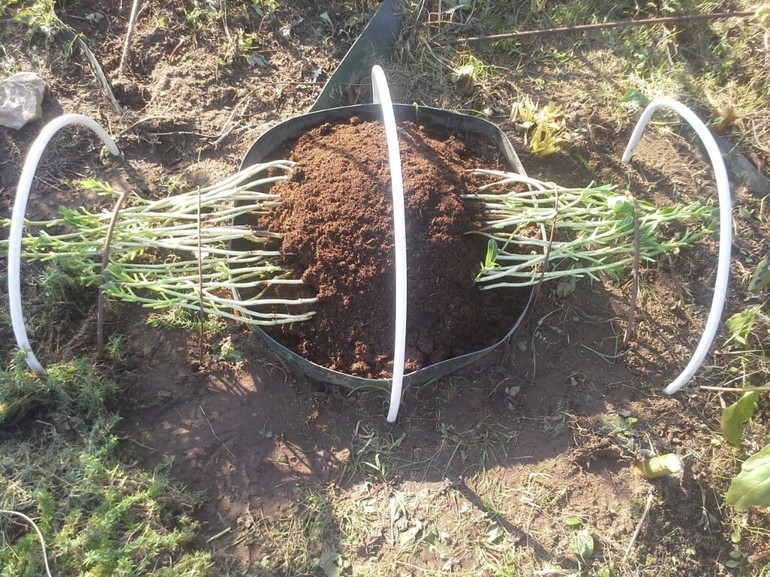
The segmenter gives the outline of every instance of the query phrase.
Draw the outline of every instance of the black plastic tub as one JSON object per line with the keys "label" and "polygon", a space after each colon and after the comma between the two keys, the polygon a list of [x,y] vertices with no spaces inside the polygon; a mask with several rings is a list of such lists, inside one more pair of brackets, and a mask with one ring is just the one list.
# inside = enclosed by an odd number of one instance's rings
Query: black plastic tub
{"label": "black plastic tub", "polygon": [[[347,121],[355,116],[365,120],[381,119],[380,105],[365,104],[321,110],[293,118],[273,127],[257,139],[244,157],[241,168],[279,158],[282,150],[285,146],[313,127],[329,122]],[[484,137],[498,148],[502,160],[512,170],[521,174],[525,172],[510,142],[498,127],[480,118],[440,109],[400,104],[394,104],[396,121],[410,120],[430,126],[443,128],[461,137]],[[252,325],[255,334],[292,367],[312,379],[323,382],[350,388],[368,385],[389,385],[391,379],[370,379],[347,374],[324,367],[308,360],[277,341],[258,326]],[[411,384],[423,384],[447,375],[483,357],[508,340],[518,330],[531,304],[534,293],[530,292],[529,298],[516,321],[507,334],[495,344],[482,349],[436,363],[404,375],[404,386]],[[238,219],[234,224],[243,224]]]}

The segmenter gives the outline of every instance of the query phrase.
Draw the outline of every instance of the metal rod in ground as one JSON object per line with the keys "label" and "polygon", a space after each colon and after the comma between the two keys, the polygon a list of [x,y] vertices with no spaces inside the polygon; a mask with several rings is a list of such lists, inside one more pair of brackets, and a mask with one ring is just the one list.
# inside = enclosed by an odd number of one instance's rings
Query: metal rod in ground
{"label": "metal rod in ground", "polygon": [[590,31],[602,29],[617,28],[648,25],[678,23],[708,20],[721,20],[733,18],[745,18],[754,16],[756,11],[741,11],[737,12],[714,13],[665,17],[619,21],[561,27],[554,28],[512,32],[482,36],[457,38],[435,43],[441,46],[448,46],[460,44],[478,43],[521,38],[532,36],[537,36],[576,32]]}

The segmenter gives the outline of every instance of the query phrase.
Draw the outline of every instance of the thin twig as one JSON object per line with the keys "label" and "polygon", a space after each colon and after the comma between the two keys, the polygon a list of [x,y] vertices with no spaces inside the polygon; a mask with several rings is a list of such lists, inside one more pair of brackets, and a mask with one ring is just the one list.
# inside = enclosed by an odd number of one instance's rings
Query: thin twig
{"label": "thin twig", "polygon": [[162,115],[157,115],[155,116],[150,116],[142,118],[133,123],[126,128],[120,131],[116,136],[120,137],[130,131],[137,126],[146,122],[154,120],[170,120],[174,117]]}
{"label": "thin twig", "polygon": [[95,56],[86,43],[73,29],[64,23],[54,13],[54,17],[61,29],[61,33],[66,40],[78,46],[87,60],[94,74],[97,78],[107,98],[120,116],[123,116],[123,111],[114,94],[104,71]]}
{"label": "thin twig", "polygon": [[542,272],[539,280],[535,288],[535,290],[539,292],[541,286],[545,278],[548,267],[554,240],[555,232],[557,225],[557,221],[559,209],[559,191],[555,189],[554,202],[554,216],[551,223],[551,228],[544,256],[542,267]]}
{"label": "thin twig", "polygon": [[124,45],[122,54],[118,69],[118,73],[120,76],[124,75],[125,68],[127,61],[130,45],[131,38],[134,31],[134,25],[136,21],[139,10],[138,9],[140,0],[133,0]]}
{"label": "thin twig", "polygon": [[203,405],[198,405],[200,410],[207,422],[214,437],[233,458],[238,459],[235,455],[227,446],[224,442],[217,434],[212,424],[208,418],[202,406]]}
{"label": "thin twig", "polygon": [[449,39],[435,44],[442,46],[487,42],[522,38],[532,36],[540,36],[565,33],[588,31],[612,28],[620,28],[647,25],[694,22],[695,21],[753,17],[756,11],[740,11],[736,12],[701,14],[619,21],[544,29],[513,32],[483,36]]}
{"label": "thin twig", "polygon": [[230,33],[227,21],[227,0],[222,0],[221,4],[222,8],[222,18],[224,31],[228,41],[231,46],[233,43],[233,39]]}
{"label": "thin twig", "polygon": [[152,452],[163,454],[163,452],[148,445],[142,443],[130,437],[125,436],[127,437],[121,437],[121,440],[126,440],[133,443],[142,448],[148,450]]}
{"label": "thin twig", "polygon": [[653,499],[653,494],[649,492],[645,508],[642,515],[629,542],[621,562],[621,566],[625,566],[626,563],[630,555],[634,545],[639,535],[644,522],[651,508]]}
{"label": "thin twig", "polygon": [[[547,244],[545,248],[541,274],[539,279],[533,290],[532,305],[531,310],[534,309],[540,294],[540,290],[545,278],[547,272],[557,223],[559,195],[559,191],[555,189],[554,210],[554,216],[551,222],[551,228]],[[535,341],[537,330],[536,328],[532,335],[532,377],[534,380],[534,375],[537,369],[537,355]]]}
{"label": "thin twig", "polygon": [[114,231],[120,212],[123,203],[130,190],[126,189],[120,194],[110,219],[102,255],[101,270],[101,279],[98,290],[97,311],[97,355],[100,356],[104,353],[104,293],[103,288],[106,278],[106,270],[109,263],[110,250]]}
{"label": "thin twig", "polygon": [[751,565],[764,561],[770,558],[770,547],[762,550],[747,557],[746,561]]}
{"label": "thin twig", "polygon": [[231,527],[226,528],[215,535],[209,538],[206,542],[207,544],[212,542],[226,535],[232,531]]}
{"label": "thin twig", "polygon": [[634,199],[632,204],[634,233],[633,242],[634,253],[633,258],[633,281],[632,290],[627,317],[627,323],[623,341],[624,345],[627,345],[632,337],[633,333],[634,318],[637,305],[639,287],[640,265],[641,254],[640,245],[640,231],[638,209],[636,199]]}
{"label": "thin twig", "polygon": [[[556,228],[558,212],[559,191],[555,189],[554,208],[554,216],[551,222],[551,227],[547,244],[545,248],[541,275],[536,285],[535,283],[533,290],[534,294],[532,300],[533,305],[531,306],[532,310],[539,297],[540,290],[545,278],[548,268]],[[536,353],[533,346],[533,364]]]}
{"label": "thin twig", "polygon": [[702,386],[697,387],[701,390],[705,390],[719,392],[734,392],[738,393],[751,392],[770,392],[770,386],[746,387],[731,387],[709,386],[702,385]]}

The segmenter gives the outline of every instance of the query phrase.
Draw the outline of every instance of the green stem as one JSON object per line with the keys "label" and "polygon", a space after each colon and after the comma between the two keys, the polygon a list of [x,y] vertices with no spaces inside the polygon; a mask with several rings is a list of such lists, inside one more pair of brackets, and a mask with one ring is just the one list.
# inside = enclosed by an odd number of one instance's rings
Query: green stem
{"label": "green stem", "polygon": [[[23,243],[23,259],[59,263],[63,270],[72,272],[86,285],[96,285],[115,298],[156,308],[181,307],[255,324],[274,324],[304,321],[312,316],[313,312],[275,312],[275,306],[290,311],[299,307],[304,309],[316,302],[316,298],[265,298],[265,290],[270,286],[303,284],[300,279],[289,278],[286,270],[279,265],[284,255],[278,250],[264,250],[269,242],[276,242],[280,235],[248,226],[231,224],[236,217],[252,214],[264,214],[278,204],[278,196],[265,191],[274,183],[286,180],[294,164],[283,160],[250,167],[212,186],[156,200],[144,199],[135,194],[129,195],[119,214],[106,211],[91,213],[85,210],[60,209],[60,219],[26,223],[43,228],[34,236],[28,236]],[[112,222],[114,228],[109,246],[111,263],[102,272],[100,260]],[[258,291],[257,295],[242,299],[228,298],[227,293],[249,289]],[[252,248],[247,251],[231,249],[232,241],[246,241]],[[102,193],[115,195],[107,185],[100,185]],[[8,243],[0,242],[0,250]]]}
{"label": "green stem", "polygon": [[[695,240],[713,231],[705,222],[713,220],[713,210],[699,202],[659,209],[650,203],[638,202],[635,211],[629,198],[616,192],[612,186],[591,186],[582,189],[561,187],[519,175],[497,171],[478,170],[473,173],[495,177],[496,181],[480,187],[478,195],[466,195],[467,199],[481,200],[485,206],[487,221],[481,231],[474,232],[501,244],[494,263],[487,263],[476,279],[486,289],[507,286],[535,286],[542,279],[550,280],[573,276],[589,276],[595,278],[598,273],[616,273],[633,262],[636,251],[634,237],[638,238],[640,260],[652,261],[661,254],[692,245]],[[688,228],[680,238],[659,238],[661,228],[668,223],[694,222],[700,224],[699,229]],[[542,226],[550,225],[558,237],[554,240],[542,238]],[[542,272],[548,249],[548,261],[561,269]],[[532,254],[533,249],[543,250],[540,254]],[[502,190],[496,194],[483,191]],[[639,229],[633,225],[636,217]]]}

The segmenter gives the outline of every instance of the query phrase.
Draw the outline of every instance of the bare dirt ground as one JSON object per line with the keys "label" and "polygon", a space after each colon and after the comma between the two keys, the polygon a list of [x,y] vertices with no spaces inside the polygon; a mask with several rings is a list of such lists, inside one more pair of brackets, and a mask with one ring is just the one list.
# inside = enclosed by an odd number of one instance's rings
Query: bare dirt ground
{"label": "bare dirt ground", "polygon": [[[148,328],[142,312],[121,304],[111,307],[108,332],[125,335],[118,359],[106,364],[122,387],[120,428],[126,458],[151,466],[173,457],[172,477],[203,494],[198,545],[215,551],[221,567],[242,567],[263,575],[331,575],[328,552],[342,575],[554,575],[574,573],[610,575],[727,575],[734,528],[723,503],[727,474],[737,463],[719,436],[720,398],[703,393],[662,396],[661,389],[682,368],[696,344],[708,310],[716,263],[715,237],[644,270],[631,343],[624,344],[632,275],[569,287],[543,287],[518,334],[506,346],[462,371],[427,385],[407,389],[397,423],[385,423],[387,395],[380,390],[347,391],[313,382],[292,371],[241,325],[210,333]],[[16,131],[0,129],[0,206],[7,215],[25,154],[44,122],[67,111],[96,117],[116,137],[126,160],[100,160],[93,139],[83,131],[70,131],[52,142],[39,170],[30,211],[45,215],[59,204],[93,203],[64,184],[85,177],[141,188],[148,196],[213,182],[234,172],[254,139],[280,121],[307,111],[353,40],[377,7],[372,2],[281,2],[271,15],[260,16],[252,5],[230,2],[226,16],[192,3],[148,2],[140,12],[125,75],[117,75],[129,5],[82,1],[59,8],[61,20],[84,35],[111,81],[122,115],[109,103],[82,53],[60,42],[9,36],[15,25],[4,24],[4,71],[33,68],[48,84],[43,120]],[[409,40],[441,9],[421,4],[420,20],[402,37],[393,63],[383,62],[396,101],[483,112],[506,131],[530,174],[566,185],[606,180],[663,205],[679,199],[716,198],[713,177],[690,132],[679,127],[649,131],[629,168],[618,161],[635,119],[617,110],[618,96],[585,81],[598,72],[574,61],[593,63],[610,79],[608,46],[582,39],[573,46],[573,60],[515,63],[484,84],[444,83],[439,91],[420,60],[428,56]],[[74,355],[93,356],[95,300],[86,294],[82,302],[29,305],[32,338],[43,363]],[[527,153],[521,135],[507,119],[512,102],[527,93],[563,105],[573,140],[546,160]],[[751,298],[744,289],[749,270],[743,256],[768,254],[767,212],[744,186],[734,186],[735,202],[757,216],[740,221],[726,315]],[[682,457],[684,474],[648,482],[632,470],[640,455],[672,453]],[[585,561],[574,553],[572,517],[594,536],[597,551]],[[294,558],[287,558],[286,535],[303,535]],[[0,332],[9,352],[12,334],[4,312]],[[26,295],[35,303],[34,269],[28,268]],[[761,540],[744,544],[744,556],[761,551]],[[755,515],[754,526],[768,526],[763,513]],[[701,382],[710,382],[708,366],[700,372]]]}

